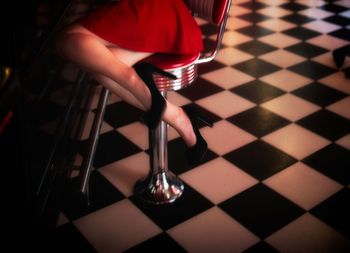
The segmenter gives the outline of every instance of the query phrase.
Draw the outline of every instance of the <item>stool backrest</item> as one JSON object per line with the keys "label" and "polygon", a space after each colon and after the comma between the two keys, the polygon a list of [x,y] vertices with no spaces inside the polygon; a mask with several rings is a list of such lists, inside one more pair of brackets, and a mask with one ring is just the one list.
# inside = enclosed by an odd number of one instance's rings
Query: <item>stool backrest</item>
{"label": "stool backrest", "polygon": [[219,26],[217,34],[216,43],[215,47],[209,54],[201,56],[196,62],[198,64],[209,62],[213,60],[216,56],[221,45],[222,40],[225,29],[226,23],[228,16],[232,0],[185,0],[188,7],[194,14],[194,15],[206,20],[211,23]]}
{"label": "stool backrest", "polygon": [[186,0],[186,3],[189,9],[199,17],[200,17],[208,21],[217,25],[219,25],[222,21],[225,15],[226,11],[229,7],[231,1],[227,0]]}

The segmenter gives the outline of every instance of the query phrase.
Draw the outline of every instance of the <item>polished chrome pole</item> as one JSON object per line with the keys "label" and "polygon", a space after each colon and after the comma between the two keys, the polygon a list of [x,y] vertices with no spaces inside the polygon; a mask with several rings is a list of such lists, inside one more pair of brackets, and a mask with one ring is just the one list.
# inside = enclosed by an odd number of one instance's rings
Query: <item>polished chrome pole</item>
{"label": "polished chrome pole", "polygon": [[107,103],[108,99],[110,93],[108,89],[102,88],[101,95],[99,100],[97,109],[90,134],[88,147],[88,151],[84,157],[81,168],[80,183],[79,181],[80,186],[79,190],[85,197],[88,205],[90,204],[89,193],[89,181],[91,173],[93,169],[93,163],[98,142],[100,132]]}
{"label": "polished chrome pole", "polygon": [[[146,179],[137,183],[135,187],[135,190],[142,200],[155,204],[165,204],[172,203],[182,195],[184,189],[184,185],[182,181],[170,171],[168,169],[167,135],[167,129],[168,125],[163,121],[161,121],[155,130],[149,130],[150,173]],[[166,92],[161,92],[164,97],[166,98]]]}

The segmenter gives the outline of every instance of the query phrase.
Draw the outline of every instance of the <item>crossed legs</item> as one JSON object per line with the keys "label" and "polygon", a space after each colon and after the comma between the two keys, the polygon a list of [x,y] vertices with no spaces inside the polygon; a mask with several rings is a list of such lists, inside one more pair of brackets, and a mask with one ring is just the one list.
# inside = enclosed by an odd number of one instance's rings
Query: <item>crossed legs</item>
{"label": "crossed legs", "polygon": [[[148,88],[132,67],[134,64],[150,55],[149,53],[131,51],[112,44],[98,37],[80,25],[75,24],[62,31],[56,41],[56,48],[61,55],[87,71],[102,85],[118,96],[126,102],[144,111],[148,111],[151,106],[151,94]],[[196,136],[189,119],[183,110],[179,107],[166,100],[166,105],[162,119],[175,129],[184,140],[189,147],[193,146],[196,142]]]}

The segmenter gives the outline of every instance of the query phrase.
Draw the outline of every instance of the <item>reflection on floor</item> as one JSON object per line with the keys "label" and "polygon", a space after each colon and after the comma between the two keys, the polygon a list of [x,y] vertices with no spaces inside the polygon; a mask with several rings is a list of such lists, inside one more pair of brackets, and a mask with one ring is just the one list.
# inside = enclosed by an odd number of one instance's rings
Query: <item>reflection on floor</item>
{"label": "reflection on floor", "polygon": [[[201,129],[210,149],[202,164],[193,168],[187,165],[184,158],[185,145],[173,130],[169,128],[169,168],[185,182],[185,194],[171,206],[154,206],[141,202],[133,195],[132,188],[135,182],[146,175],[149,169],[147,129],[139,120],[141,113],[113,96],[109,101],[95,161],[96,168],[91,179],[92,206],[86,210],[68,197],[63,204],[56,235],[59,243],[53,248],[89,252],[113,253],[122,251],[133,252],[143,252],[147,250],[158,250],[191,252],[350,252],[350,211],[348,203],[350,199],[350,81],[344,77],[344,73],[337,69],[332,58],[332,50],[350,43],[350,1],[338,1],[234,0],[223,41],[223,46],[215,61],[200,68],[200,76],[194,86],[169,94],[170,100],[181,106],[191,104],[215,122],[214,127]],[[206,46],[213,43],[211,25],[199,20],[205,34]],[[82,137],[80,155],[86,148],[89,124],[95,113],[91,110],[85,132]],[[82,158],[77,155],[77,166]],[[347,58],[344,68],[350,65]]]}

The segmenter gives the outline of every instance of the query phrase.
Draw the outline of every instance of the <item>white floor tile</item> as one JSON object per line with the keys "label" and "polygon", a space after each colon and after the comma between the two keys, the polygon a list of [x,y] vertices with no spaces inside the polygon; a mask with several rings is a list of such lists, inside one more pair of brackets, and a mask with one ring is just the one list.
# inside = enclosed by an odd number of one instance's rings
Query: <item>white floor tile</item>
{"label": "white floor tile", "polygon": [[279,18],[290,14],[293,12],[288,10],[281,8],[277,6],[271,6],[258,10],[257,12],[264,15],[275,18]]}
{"label": "white floor tile", "polygon": [[319,82],[333,88],[348,94],[350,95],[350,90],[349,79],[346,79],[343,72],[338,72],[318,80]]}
{"label": "white floor tile", "polygon": [[247,174],[229,162],[222,158],[218,158],[207,163],[180,175],[180,178],[184,180],[185,182],[198,191],[212,202],[215,204],[217,204],[245,190],[259,182],[256,179]]}
{"label": "white floor tile", "polygon": [[73,223],[84,236],[93,246],[99,253],[111,253],[120,252],[129,248],[162,232],[161,229],[156,225],[152,221],[127,199],[126,199],[87,215],[73,222]]}
{"label": "white floor tile", "polygon": [[319,47],[322,47],[331,51],[338,48],[342,47],[348,44],[349,42],[332,36],[323,34],[314,38],[307,40],[307,43],[312,44]]}
{"label": "white floor tile", "polygon": [[296,44],[300,42],[301,41],[293,37],[280,33],[273,33],[259,38],[258,39],[258,40],[270,45],[274,46],[278,48],[285,48],[292,45]]}
{"label": "white floor tile", "polygon": [[265,76],[264,76],[260,78],[261,80],[270,84],[276,87],[288,92],[292,91],[312,82],[312,80],[310,79],[295,73],[288,70],[281,70]]}
{"label": "white floor tile", "polygon": [[311,18],[319,19],[323,19],[331,16],[334,15],[332,12],[330,12],[317,8],[308,8],[308,9],[300,11],[297,13]]}
{"label": "white floor tile", "polygon": [[290,155],[300,160],[324,147],[330,143],[330,141],[310,131],[295,124],[291,124],[263,137],[262,139],[272,145],[280,149]]}
{"label": "white floor tile", "polygon": [[200,214],[193,218],[167,231],[167,233],[184,247],[189,252],[199,252],[203,253],[222,252],[220,253],[229,252],[241,252],[259,241],[257,237],[217,207],[214,207],[209,210]]}
{"label": "white floor tile", "polygon": [[[89,138],[91,133],[91,130],[93,123],[96,114],[91,111],[88,111],[86,117],[85,124],[84,124],[82,133],[80,137],[80,140],[85,140]],[[115,129],[106,122],[104,121],[103,120],[102,125],[100,130],[100,134],[102,134],[113,130]]]}
{"label": "white floor tile", "polygon": [[288,67],[302,62],[305,61],[305,58],[287,51],[282,49],[280,49],[275,51],[259,56],[259,58],[264,60],[275,65],[279,66],[283,68],[287,68]]}
{"label": "white floor tile", "polygon": [[252,10],[236,5],[233,4],[230,9],[229,14],[231,16],[239,16],[250,13],[251,11]]}
{"label": "white floor tile", "polygon": [[[234,30],[246,27],[251,25],[251,22],[249,22],[245,20],[235,17],[231,16],[233,17],[228,17],[226,25],[226,29],[230,30]],[[234,8],[233,6],[232,8]]]}
{"label": "white floor tile", "polygon": [[223,118],[225,118],[236,114],[251,108],[255,106],[255,104],[243,98],[228,91],[224,91],[213,95],[196,101],[196,103],[210,111],[218,115]]}
{"label": "white floor tile", "polygon": [[322,20],[318,20],[316,21],[310,22],[302,26],[302,27],[322,33],[328,33],[332,32],[341,28],[341,26],[336,25]]}
{"label": "white floor tile", "polygon": [[149,145],[148,144],[148,128],[144,125],[139,122],[135,122],[124,126],[122,127],[116,128],[118,129],[116,130],[143,150],[144,150],[148,149]]}
{"label": "white floor tile", "polygon": [[[286,94],[264,103],[261,106],[289,120],[294,122],[300,119],[321,109],[321,107],[291,94]],[[294,109],[298,107],[298,110]]]}
{"label": "white floor tile", "polygon": [[344,187],[342,185],[302,163],[299,162],[265,180],[264,183],[265,184],[288,199],[297,204],[305,210],[309,210],[317,205]]}
{"label": "white floor tile", "polygon": [[350,120],[350,98],[349,96],[333,104],[332,104],[325,108],[341,116],[346,118]]}
{"label": "white floor tile", "polygon": [[119,190],[127,197],[128,197],[134,194],[134,187],[137,181],[144,178],[148,175],[150,168],[149,161],[149,157],[145,152],[141,152],[134,155],[130,156],[126,158],[99,168],[99,172],[113,185]]}
{"label": "white floor tile", "polygon": [[[215,59],[215,61],[217,61],[227,65],[232,65],[249,60],[255,57],[240,50],[230,47],[227,48],[223,48],[222,51],[221,49]],[[225,77],[222,77],[222,79],[225,79]]]}
{"label": "white floor tile", "polygon": [[328,52],[317,56],[313,58],[311,58],[312,60],[313,61],[327,66],[335,69],[336,68],[337,68],[333,58],[333,56],[331,52]]}
{"label": "white floor tile", "polygon": [[326,2],[321,0],[316,1],[310,0],[296,0],[298,1],[294,1],[300,4],[302,4],[306,6],[313,7],[318,7],[322,6],[326,4]]}
{"label": "white floor tile", "polygon": [[296,27],[296,24],[291,23],[286,21],[280,20],[282,19],[278,19],[274,18],[276,19],[269,19],[258,23],[258,26],[265,27],[263,28],[269,29],[276,32],[280,32]]}
{"label": "white floor tile", "polygon": [[203,136],[208,142],[209,149],[220,155],[226,154],[228,152],[234,150],[255,140],[256,140],[256,137],[243,130],[228,122],[223,120],[219,122],[215,123],[213,128],[202,128],[201,131]]}
{"label": "white floor tile", "polygon": [[349,245],[349,241],[350,240],[310,214],[307,213],[296,220],[267,238],[266,241],[281,252],[290,253],[298,252],[299,253],[325,253],[329,252],[340,253],[348,252],[350,250]]}
{"label": "white floor tile", "polygon": [[[225,33],[223,37],[222,44],[226,46],[235,46],[252,40],[252,38],[237,32],[233,31],[229,31]],[[212,38],[214,40],[216,39],[216,35],[209,37]]]}
{"label": "white floor tile", "polygon": [[201,77],[225,89],[229,89],[254,80],[254,77],[253,77],[242,72],[238,70],[228,67],[224,68],[223,68],[203,74]]}
{"label": "white floor tile", "polygon": [[346,135],[336,141],[337,144],[341,146],[350,150],[350,134],[349,134],[347,135]]}

